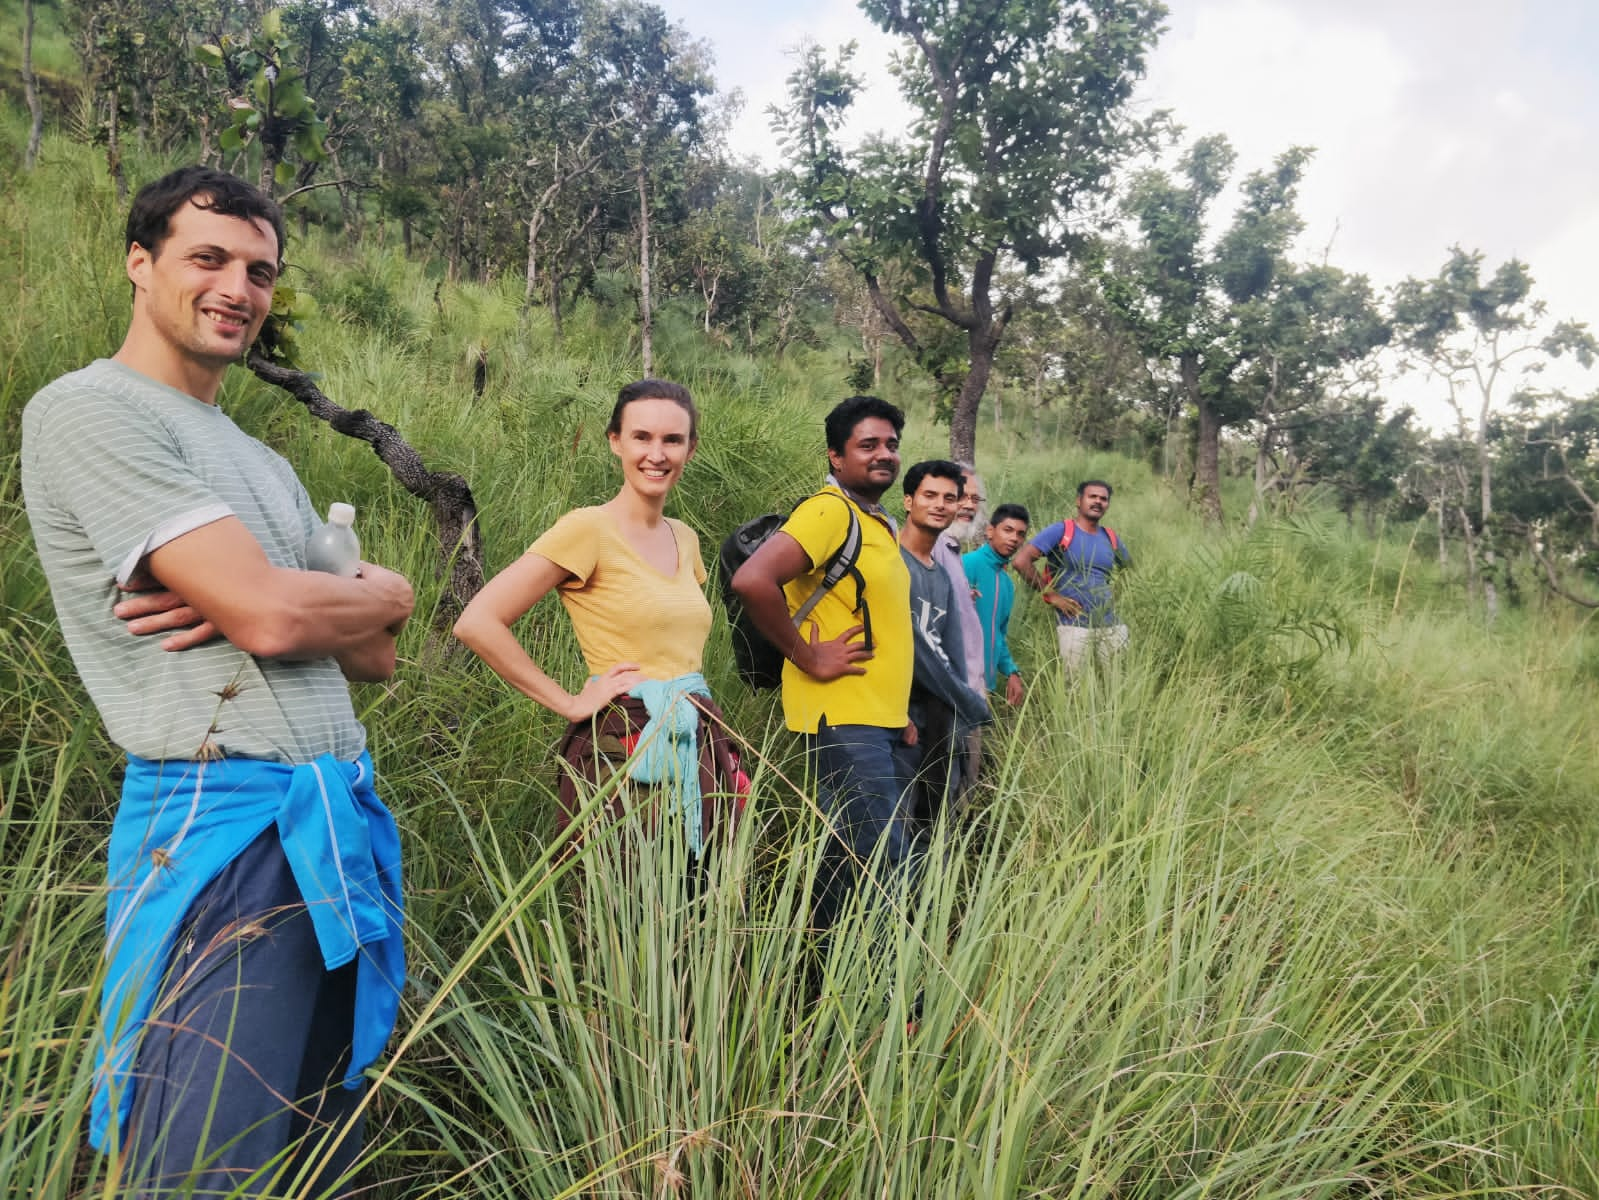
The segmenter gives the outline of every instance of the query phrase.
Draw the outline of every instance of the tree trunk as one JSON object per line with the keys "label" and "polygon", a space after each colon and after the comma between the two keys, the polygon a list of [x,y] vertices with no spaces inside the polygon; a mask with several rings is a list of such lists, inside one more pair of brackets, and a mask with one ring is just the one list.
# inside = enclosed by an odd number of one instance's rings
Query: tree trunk
{"label": "tree trunk", "polygon": [[113,87],[108,94],[109,112],[107,153],[108,169],[114,181],[119,202],[126,201],[128,190],[121,157],[120,126],[120,106],[117,89]]}
{"label": "tree trunk", "polygon": [[1469,516],[1464,507],[1457,507],[1457,513],[1463,533],[1463,540],[1467,563],[1467,579],[1468,593],[1476,590],[1478,577],[1475,535]]}
{"label": "tree trunk", "polygon": [[1196,451],[1195,486],[1202,514],[1209,522],[1220,523],[1223,518],[1219,482],[1219,435],[1221,424],[1213,405],[1201,392],[1198,375],[1198,357],[1192,354],[1184,354],[1180,361],[1183,385],[1196,409],[1198,442]]}
{"label": "tree trunk", "polygon": [[646,173],[641,159],[637,172],[637,182],[640,210],[640,298],[641,320],[641,355],[643,376],[648,377],[652,374],[652,299],[651,294],[649,210]]}
{"label": "tree trunk", "polygon": [[1486,621],[1490,626],[1496,621],[1498,613],[1498,600],[1495,577],[1497,566],[1493,509],[1491,457],[1486,445],[1486,426],[1489,415],[1489,405],[1485,399],[1480,411],[1476,437],[1479,460],[1481,517],[1482,571],[1482,589]]}
{"label": "tree trunk", "polygon": [[978,410],[990,375],[1002,328],[997,322],[989,322],[985,327],[968,331],[969,368],[961,386],[951,418],[950,457],[957,462],[976,462],[975,443]]}
{"label": "tree trunk", "polygon": [[457,281],[460,269],[463,238],[465,234],[465,189],[457,202],[453,216],[453,225],[447,257],[446,280],[452,284]]}
{"label": "tree trunk", "polygon": [[540,222],[540,214],[536,213],[528,219],[527,251],[525,275],[524,307],[530,305],[536,293],[537,283],[536,250],[537,238]]}
{"label": "tree trunk", "polygon": [[220,164],[220,155],[212,145],[212,122],[209,116],[202,114],[198,119],[199,124],[200,138],[199,146],[196,157],[196,161],[203,165]]}
{"label": "tree trunk", "polygon": [[1486,445],[1487,422],[1489,418],[1490,408],[1485,401],[1480,411],[1475,440],[1479,464],[1480,508],[1482,522],[1485,532],[1492,519],[1493,510],[1491,457]]}
{"label": "tree trunk", "polygon": [[[352,206],[349,189],[345,183],[335,186],[340,208],[341,220],[346,230],[358,243],[360,239],[360,229],[357,215],[360,206]],[[338,179],[347,181],[351,178],[343,169],[337,149],[329,149],[329,158]]]}
{"label": "tree trunk", "polygon": [[719,273],[712,274],[708,289],[705,282],[705,276],[702,272],[701,281],[702,296],[704,303],[703,330],[707,335],[711,332],[712,324],[711,320],[719,287]]}
{"label": "tree trunk", "polygon": [[[1246,520],[1246,526],[1252,528],[1259,518],[1266,506],[1265,499],[1269,481],[1271,445],[1275,434],[1275,428],[1269,422],[1263,430],[1257,449],[1254,476],[1254,490]],[[1346,506],[1345,511],[1346,519],[1352,524],[1352,509]]]}
{"label": "tree trunk", "polygon": [[35,18],[34,0],[24,0],[24,19],[21,66],[27,106],[30,114],[30,130],[25,155],[25,169],[31,171],[37,162],[42,136],[43,113],[32,61],[32,47]]}

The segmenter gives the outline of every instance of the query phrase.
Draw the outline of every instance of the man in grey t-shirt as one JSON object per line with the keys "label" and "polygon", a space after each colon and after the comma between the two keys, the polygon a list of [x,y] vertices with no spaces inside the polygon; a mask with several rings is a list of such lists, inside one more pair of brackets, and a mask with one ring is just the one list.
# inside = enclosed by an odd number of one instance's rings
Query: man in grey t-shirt
{"label": "man in grey t-shirt", "polygon": [[959,466],[946,460],[931,460],[913,465],[904,476],[906,518],[899,535],[902,554],[911,578],[910,596],[915,637],[915,661],[909,708],[910,723],[896,752],[906,776],[914,779],[915,811],[923,819],[932,820],[959,794],[966,734],[990,719],[985,690],[972,689],[966,678],[962,627],[958,617],[957,598],[966,594],[963,578],[961,594],[934,556],[937,542],[954,518],[963,483]]}
{"label": "man in grey t-shirt", "polygon": [[122,1177],[148,1194],[276,1194],[293,1172],[318,1181],[319,1195],[340,1185],[359,1146],[360,1077],[391,1031],[403,974],[397,833],[372,787],[372,768],[345,681],[386,679],[395,669],[395,639],[413,608],[412,588],[400,574],[366,563],[354,579],[305,572],[304,543],[317,524],[309,499],[288,463],[237,427],[216,405],[225,370],[247,352],[269,311],[284,243],[282,210],[254,187],[222,172],[191,166],[146,186],[128,217],[126,272],[134,288],[131,324],[119,352],[43,387],[23,412],[22,483],[29,519],[70,655],[114,742],[130,756],[111,841],[105,990],[91,1142],[125,1158]]}

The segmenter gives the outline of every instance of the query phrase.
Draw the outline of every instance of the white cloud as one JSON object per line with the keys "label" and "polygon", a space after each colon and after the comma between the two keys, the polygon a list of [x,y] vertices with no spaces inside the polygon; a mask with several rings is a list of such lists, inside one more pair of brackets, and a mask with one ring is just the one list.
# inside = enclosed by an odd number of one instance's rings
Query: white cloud
{"label": "white cloud", "polygon": [[912,119],[888,70],[889,56],[900,44],[869,21],[852,0],[828,0],[810,7],[788,2],[773,4],[667,0],[661,6],[695,36],[709,39],[716,53],[715,79],[722,91],[740,90],[745,104],[729,132],[729,146],[737,156],[754,158],[768,168],[777,166],[781,158],[767,109],[787,103],[786,80],[797,64],[796,52],[808,41],[819,45],[831,60],[838,47],[853,40],[859,44],[852,66],[866,83],[842,134],[850,141],[874,132],[897,133]]}

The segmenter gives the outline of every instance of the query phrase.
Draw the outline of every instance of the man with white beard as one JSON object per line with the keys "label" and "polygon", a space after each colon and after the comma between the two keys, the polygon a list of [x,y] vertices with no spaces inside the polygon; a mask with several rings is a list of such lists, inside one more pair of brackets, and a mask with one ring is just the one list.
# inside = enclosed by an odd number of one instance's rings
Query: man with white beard
{"label": "man with white beard", "polygon": [[970,462],[958,462],[963,472],[963,492],[956,520],[947,532],[960,551],[965,552],[984,544],[988,515],[986,504],[986,485]]}
{"label": "man with white beard", "polygon": [[[961,462],[962,486],[956,520],[935,542],[933,560],[950,575],[954,588],[956,613],[961,632],[963,656],[960,664],[968,685],[980,695],[986,695],[987,689],[983,650],[982,626],[962,564],[962,553],[971,539],[982,540],[986,524],[986,496],[983,482],[971,463]],[[973,728],[966,734],[959,778],[951,784],[950,799],[957,802],[975,781],[980,764],[982,728]]]}

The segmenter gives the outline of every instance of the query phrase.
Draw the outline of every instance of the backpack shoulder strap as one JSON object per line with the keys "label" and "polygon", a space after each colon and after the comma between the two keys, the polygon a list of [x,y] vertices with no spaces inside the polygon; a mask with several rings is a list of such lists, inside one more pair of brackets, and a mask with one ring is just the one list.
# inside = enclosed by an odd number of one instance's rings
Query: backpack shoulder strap
{"label": "backpack shoulder strap", "polygon": [[[1066,520],[1065,529],[1058,548],[1063,552],[1070,544],[1077,529],[1075,520]],[[1114,530],[1107,525],[1101,525],[1101,528],[1108,536],[1113,552],[1119,553],[1121,547],[1118,536]]]}
{"label": "backpack shoulder strap", "polygon": [[825,563],[821,583],[793,615],[796,626],[806,618],[825,595],[847,576],[855,576],[859,588],[863,582],[855,568],[861,549],[862,536],[859,521],[851,504],[844,498],[848,524],[844,541]]}

